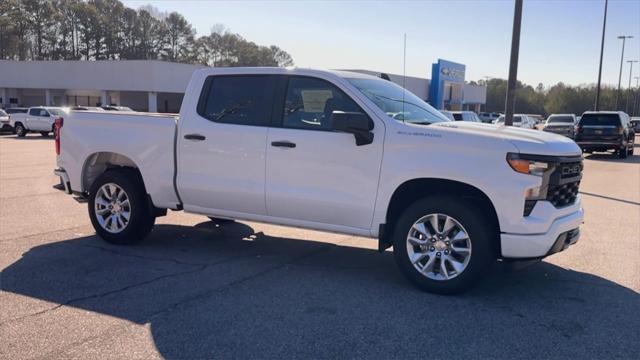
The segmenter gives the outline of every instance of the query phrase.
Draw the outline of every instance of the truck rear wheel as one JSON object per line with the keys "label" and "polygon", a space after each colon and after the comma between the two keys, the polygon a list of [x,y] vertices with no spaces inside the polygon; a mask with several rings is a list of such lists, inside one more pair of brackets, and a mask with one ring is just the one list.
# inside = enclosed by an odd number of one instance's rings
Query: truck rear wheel
{"label": "truck rear wheel", "polygon": [[98,235],[109,243],[118,244],[129,244],[145,238],[153,227],[155,220],[152,207],[146,195],[146,191],[142,182],[137,173],[130,170],[114,170],[103,173],[94,183],[90,191],[88,210],[92,224]]}
{"label": "truck rear wheel", "polygon": [[460,198],[449,196],[432,196],[417,201],[408,207],[399,218],[394,230],[394,255],[398,266],[405,276],[420,289],[430,292],[444,294],[460,293],[472,287],[496,259],[495,248],[495,229],[488,225],[492,223],[477,206]]}

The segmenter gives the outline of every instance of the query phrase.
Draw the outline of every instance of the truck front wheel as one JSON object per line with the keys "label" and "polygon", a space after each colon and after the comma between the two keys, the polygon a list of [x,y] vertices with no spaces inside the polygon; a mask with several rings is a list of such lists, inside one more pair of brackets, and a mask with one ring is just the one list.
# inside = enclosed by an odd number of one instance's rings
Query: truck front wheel
{"label": "truck front wheel", "polygon": [[16,123],[14,128],[15,132],[18,137],[25,137],[27,133],[27,131],[23,124],[21,123]]}
{"label": "truck front wheel", "polygon": [[109,243],[118,244],[129,244],[146,237],[153,227],[155,220],[152,207],[146,195],[146,191],[141,180],[136,172],[125,169],[108,171],[101,175],[93,184],[90,193],[88,208],[92,224],[98,235]]}
{"label": "truck front wheel", "polygon": [[472,203],[456,197],[448,196],[431,196],[417,201],[408,207],[399,218],[394,230],[394,254],[397,264],[402,272],[414,285],[425,291],[443,294],[460,293],[472,287],[496,259],[494,242],[496,237],[495,230],[490,226],[492,222],[485,218],[484,212]]}

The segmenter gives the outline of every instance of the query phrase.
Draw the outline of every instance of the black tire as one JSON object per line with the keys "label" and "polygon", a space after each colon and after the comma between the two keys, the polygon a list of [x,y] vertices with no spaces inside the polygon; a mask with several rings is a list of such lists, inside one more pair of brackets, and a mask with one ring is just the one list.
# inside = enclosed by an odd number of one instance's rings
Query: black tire
{"label": "black tire", "polygon": [[[490,226],[493,222],[487,218],[486,212],[473,204],[460,198],[452,196],[431,196],[415,202],[406,209],[397,221],[394,232],[394,255],[397,265],[408,280],[422,290],[440,294],[453,294],[460,293],[469,289],[480,279],[497,259],[496,253],[498,237],[497,230]],[[453,217],[467,230],[471,244],[472,249],[468,265],[461,273],[449,280],[437,280],[429,278],[418,271],[410,261],[406,243],[409,232],[414,223],[424,216],[437,213]]]}
{"label": "black tire", "polygon": [[23,124],[21,123],[16,123],[15,126],[15,134],[19,137],[25,137],[27,133],[27,131]]}
{"label": "black tire", "polygon": [[623,159],[627,158],[628,154],[628,150],[626,146],[625,147],[618,149],[617,153],[619,158]]}
{"label": "black tire", "polygon": [[49,132],[41,131],[40,133],[42,137],[47,137],[49,136]]}
{"label": "black tire", "polygon": [[233,223],[236,221],[233,219],[229,219],[213,217],[207,217],[213,222],[221,225],[226,224]]}
{"label": "black tire", "polygon": [[[119,245],[130,244],[145,238],[151,230],[155,221],[155,217],[143,183],[138,174],[132,170],[122,169],[108,171],[99,176],[93,184],[90,191],[88,206],[89,215],[93,226],[97,234],[106,241],[110,243]],[[98,220],[95,208],[96,195],[101,187],[108,183],[114,183],[123,189],[128,196],[131,208],[130,213],[130,218],[124,229],[116,234],[103,229]]]}

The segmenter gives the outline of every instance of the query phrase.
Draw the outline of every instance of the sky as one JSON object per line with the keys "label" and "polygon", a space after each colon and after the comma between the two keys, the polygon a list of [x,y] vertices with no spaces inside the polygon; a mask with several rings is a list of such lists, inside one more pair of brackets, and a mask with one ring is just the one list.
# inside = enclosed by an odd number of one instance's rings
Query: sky
{"label": "sky", "polygon": [[[406,75],[431,78],[431,65],[440,58],[466,64],[466,80],[478,80],[488,77],[507,78],[513,20],[514,2],[509,0],[447,1],[270,1],[122,0],[125,5],[134,8],[150,4],[162,11],[181,13],[194,27],[199,35],[208,35],[214,24],[222,24],[228,29],[260,45],[277,45],[292,55],[297,67],[336,69],[364,69],[399,74],[403,73],[403,36],[407,36],[406,61]],[[596,83],[601,43],[604,0],[559,1],[547,0],[524,0],[518,72],[518,80],[534,86],[541,82],[547,87],[558,82],[575,85]],[[622,41],[616,38],[620,35],[633,35],[626,42],[622,80],[623,88],[627,86],[629,78],[629,59],[640,60],[640,0],[609,0],[602,77],[602,83],[617,86],[621,59]],[[635,63],[632,76],[640,76],[640,63]]]}

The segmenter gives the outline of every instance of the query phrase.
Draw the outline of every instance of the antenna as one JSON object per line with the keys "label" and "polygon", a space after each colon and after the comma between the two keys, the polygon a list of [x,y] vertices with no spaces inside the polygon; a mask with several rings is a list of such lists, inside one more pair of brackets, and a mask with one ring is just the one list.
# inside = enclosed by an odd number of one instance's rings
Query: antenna
{"label": "antenna", "polygon": [[402,85],[403,89],[402,108],[402,115],[403,123],[405,120],[405,97],[406,87],[405,88],[406,79],[406,33],[404,33],[404,39],[403,60],[403,74]]}

